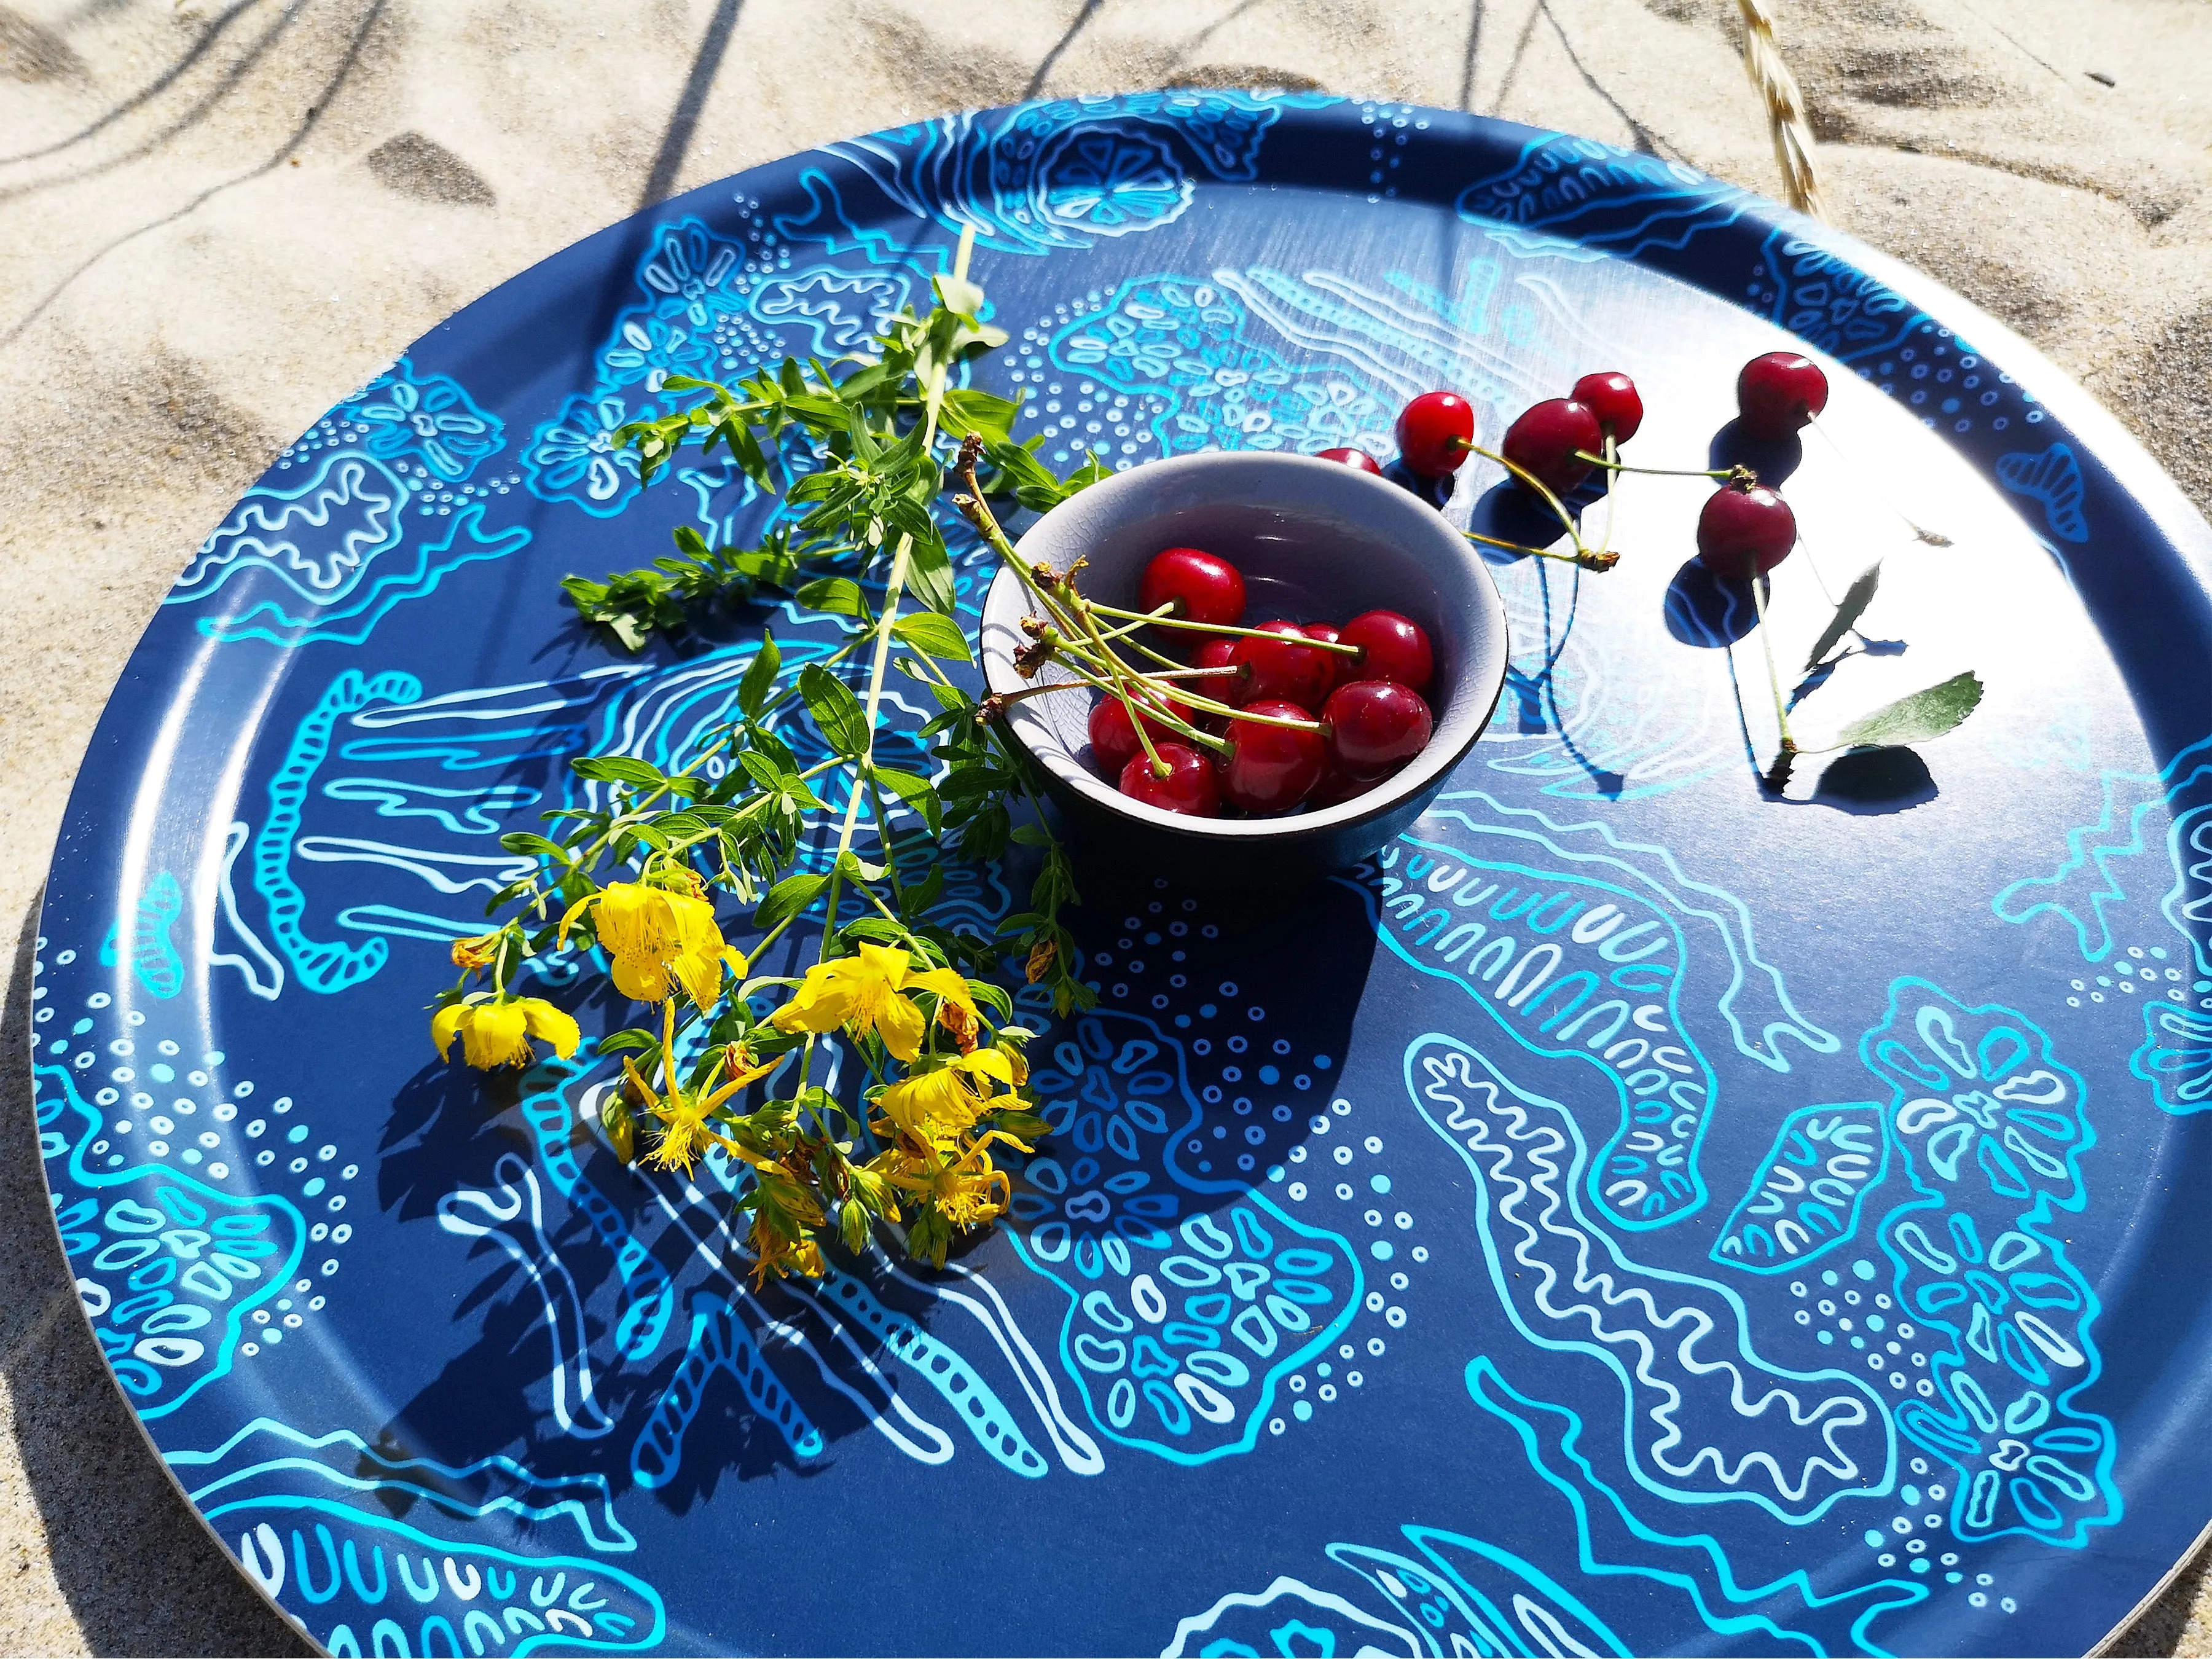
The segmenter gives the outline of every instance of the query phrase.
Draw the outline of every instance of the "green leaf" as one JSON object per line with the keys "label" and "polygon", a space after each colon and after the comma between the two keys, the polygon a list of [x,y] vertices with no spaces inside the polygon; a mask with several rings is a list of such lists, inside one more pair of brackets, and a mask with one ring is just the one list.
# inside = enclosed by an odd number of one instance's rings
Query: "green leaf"
{"label": "green leaf", "polygon": [[879,765],[874,768],[874,775],[878,781],[920,813],[933,836],[942,833],[941,805],[932,784],[926,779],[899,769]]}
{"label": "green leaf", "polygon": [[659,1042],[659,1036],[641,1029],[628,1029],[616,1032],[597,1043],[597,1050],[601,1055],[627,1051],[650,1051],[657,1048]]}
{"label": "green leaf", "polygon": [[769,631],[764,628],[759,650],[741,680],[738,696],[741,710],[750,717],[757,717],[764,706],[781,665],[781,653]]}
{"label": "green leaf", "polygon": [[950,556],[941,539],[933,533],[916,537],[908,553],[908,585],[915,595],[933,612],[948,616],[953,612],[958,600]]}
{"label": "green leaf", "polygon": [[1065,495],[1071,495],[1094,483],[1113,476],[1112,470],[1104,464],[1095,453],[1086,452],[1086,459],[1084,465],[1067,476],[1064,482]]}
{"label": "green leaf", "polygon": [[800,606],[820,612],[864,618],[869,614],[859,585],[849,578],[833,576],[817,579],[799,587],[793,597]]}
{"label": "green leaf", "polygon": [[1981,701],[1984,689],[1975,672],[1969,671],[1894,702],[1843,727],[1833,747],[1895,746],[1923,742],[1949,732],[1972,714]]}
{"label": "green leaf", "polygon": [[1881,565],[1879,561],[1862,573],[1850,586],[1832,617],[1808,654],[1805,665],[1808,671],[1819,665],[1831,649],[1850,630],[1875,596],[1878,584]]}
{"label": "green leaf", "polygon": [[1049,832],[1038,824],[1025,823],[1013,829],[1011,838],[1015,843],[1030,847],[1048,848],[1055,844]]}
{"label": "green leaf", "polygon": [[931,612],[902,617],[893,627],[895,637],[933,658],[963,662],[973,662],[972,650],[961,627],[948,617]]}
{"label": "green leaf", "polygon": [[803,912],[826,887],[828,877],[817,873],[800,873],[786,878],[772,888],[754,915],[754,926],[764,931],[788,917]]}
{"label": "green leaf", "polygon": [[933,863],[924,881],[908,893],[906,904],[902,908],[908,915],[919,915],[926,914],[941,895],[945,881],[945,868],[942,863]]}
{"label": "green leaf", "polygon": [[501,836],[501,847],[509,852],[550,857],[566,864],[571,861],[568,854],[559,845],[544,837],[530,832],[512,832]]}
{"label": "green leaf", "polygon": [[799,692],[830,746],[842,755],[854,758],[866,751],[869,732],[864,709],[850,689],[819,664],[809,664],[802,670],[799,683]]}
{"label": "green leaf", "polygon": [[933,284],[939,302],[947,310],[963,317],[975,318],[985,300],[984,291],[979,284],[957,275],[946,273],[935,276]]}
{"label": "green leaf", "polygon": [[886,873],[885,866],[870,863],[860,858],[858,854],[848,849],[837,856],[836,867],[848,878],[861,882],[881,881]]}
{"label": "green leaf", "polygon": [[751,748],[739,752],[738,758],[740,765],[755,783],[763,789],[772,791],[781,789],[786,777],[791,775],[778,765],[774,758]]}
{"label": "green leaf", "polygon": [[607,756],[576,758],[570,762],[572,770],[581,777],[592,780],[651,787],[665,781],[665,775],[658,769],[643,761],[627,757]]}

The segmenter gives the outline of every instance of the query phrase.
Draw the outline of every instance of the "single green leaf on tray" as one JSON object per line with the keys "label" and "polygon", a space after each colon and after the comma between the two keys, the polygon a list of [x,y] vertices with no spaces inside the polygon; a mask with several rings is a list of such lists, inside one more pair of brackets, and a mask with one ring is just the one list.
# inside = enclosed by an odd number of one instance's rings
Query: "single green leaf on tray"
{"label": "single green leaf on tray", "polygon": [[933,612],[948,617],[957,606],[957,596],[950,556],[941,539],[933,533],[915,538],[910,548],[908,581],[912,592]]}
{"label": "single green leaf on tray", "polygon": [[781,653],[770,631],[763,628],[759,650],[742,678],[738,691],[738,702],[743,712],[750,717],[757,717],[764,706],[781,664]]}
{"label": "single green leaf on tray", "polygon": [[800,914],[817,896],[827,884],[827,876],[811,872],[790,876],[774,885],[756,914],[753,925],[765,931],[787,917]]}
{"label": "single green leaf on tray", "polygon": [[868,614],[860,586],[849,578],[832,575],[808,582],[798,589],[793,598],[801,607],[822,612],[865,618]]}
{"label": "single green leaf on tray", "polygon": [[1881,567],[1880,561],[1867,568],[1853,581],[1832,618],[1808,654],[1805,665],[1808,671],[1818,666],[1834,646],[1853,628],[1875,596],[1878,585]]}
{"label": "single green leaf on tray", "polygon": [[1923,742],[1951,732],[1972,713],[1983,697],[1984,687],[1972,671],[1966,672],[1892,702],[1843,727],[1834,747],[1899,746]]}
{"label": "single green leaf on tray", "polygon": [[572,770],[580,776],[591,780],[625,783],[649,787],[665,782],[665,775],[659,769],[643,761],[633,757],[618,756],[583,757],[571,761]]}
{"label": "single green leaf on tray", "polygon": [[984,292],[981,286],[963,277],[947,273],[933,277],[933,285],[939,301],[946,310],[967,318],[974,319],[984,301]]}
{"label": "single green leaf on tray", "polygon": [[971,663],[974,656],[964,634],[957,623],[947,617],[933,613],[915,613],[901,618],[893,628],[895,637],[933,658]]}
{"label": "single green leaf on tray", "polygon": [[942,808],[933,787],[927,779],[900,769],[878,765],[873,771],[878,781],[922,816],[933,836],[942,834]]}
{"label": "single green leaf on tray", "polygon": [[857,757],[866,750],[868,733],[866,718],[860,704],[849,688],[818,664],[808,664],[800,674],[799,692],[830,746],[844,757]]}

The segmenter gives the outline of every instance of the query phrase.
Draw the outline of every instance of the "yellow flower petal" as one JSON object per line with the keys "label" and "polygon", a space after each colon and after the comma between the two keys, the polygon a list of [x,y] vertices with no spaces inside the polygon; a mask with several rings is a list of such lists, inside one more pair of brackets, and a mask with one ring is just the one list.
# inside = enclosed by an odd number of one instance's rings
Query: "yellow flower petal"
{"label": "yellow flower petal", "polygon": [[902,995],[885,994],[874,1012],[874,1024],[890,1054],[903,1061],[911,1061],[919,1054],[921,1042],[927,1030],[927,1020],[915,1004]]}
{"label": "yellow flower petal", "polygon": [[527,1013],[515,1003],[486,1003],[468,1006],[460,1026],[465,1060],[472,1068],[491,1069],[507,1065],[526,1065],[533,1057],[527,1035]]}
{"label": "yellow flower petal", "polygon": [[694,1004],[703,1012],[720,999],[723,967],[727,949],[720,934],[711,904],[701,898],[672,895],[668,900],[678,926],[679,948],[670,966]]}
{"label": "yellow flower petal", "polygon": [[909,962],[908,955],[903,949],[863,941],[858,944],[858,955],[866,972],[882,980],[888,989],[894,992],[902,988]]}
{"label": "yellow flower petal", "polygon": [[431,1027],[431,1036],[442,1060],[447,1058],[453,1041],[469,1012],[469,1005],[455,1003],[441,1009],[434,1014]]}
{"label": "yellow flower petal", "polygon": [[973,1016],[977,1011],[965,977],[951,968],[939,968],[908,976],[902,988],[906,991],[927,990],[950,1000]]}
{"label": "yellow flower petal", "polygon": [[580,1041],[580,1032],[575,1021],[566,1012],[541,999],[524,998],[514,1004],[524,1012],[526,1030],[530,1036],[549,1042],[561,1059],[572,1057]]}

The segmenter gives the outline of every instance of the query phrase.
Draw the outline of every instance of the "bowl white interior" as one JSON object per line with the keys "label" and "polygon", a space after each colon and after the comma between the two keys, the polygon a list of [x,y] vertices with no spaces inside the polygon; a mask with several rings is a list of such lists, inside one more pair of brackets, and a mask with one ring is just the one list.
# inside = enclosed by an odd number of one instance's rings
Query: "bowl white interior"
{"label": "bowl white interior", "polygon": [[[1429,747],[1399,773],[1364,796],[1324,809],[1267,819],[1199,819],[1165,812],[1124,797],[1088,765],[1090,696],[1079,690],[1018,702],[1008,718],[1018,739],[1066,786],[1115,811],[1186,832],[1237,839],[1292,836],[1369,817],[1418,791],[1454,765],[1486,724],[1503,679],[1508,641],[1502,600],[1476,552],[1437,512],[1395,484],[1337,462],[1262,452],[1215,452],[1151,463],[1102,481],[1043,515],[1018,542],[1020,557],[1063,573],[1083,556],[1079,591],[1097,602],[1135,610],[1140,573],[1155,555],[1173,545],[1201,547],[1237,564],[1248,586],[1247,625],[1276,617],[1342,623],[1369,609],[1396,610],[1424,626],[1436,651],[1437,674],[1425,692],[1437,718]],[[1035,608],[1014,573],[1001,570],[987,597],[981,633],[987,681],[995,693],[1023,688],[1011,656],[1026,640],[1018,624]],[[1040,678],[1062,682],[1072,678],[1055,663]]]}

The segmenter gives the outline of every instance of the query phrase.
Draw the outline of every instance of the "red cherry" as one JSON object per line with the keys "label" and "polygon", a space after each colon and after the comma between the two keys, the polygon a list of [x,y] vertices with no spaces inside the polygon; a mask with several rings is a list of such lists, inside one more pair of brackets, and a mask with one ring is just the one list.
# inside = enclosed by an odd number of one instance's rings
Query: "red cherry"
{"label": "red cherry", "polygon": [[1364,451],[1352,447],[1332,447],[1317,453],[1317,458],[1348,465],[1358,470],[1379,476],[1382,470],[1379,463]]}
{"label": "red cherry", "polygon": [[[1088,721],[1088,734],[1101,771],[1107,777],[1118,777],[1131,757],[1142,754],[1142,747],[1126,706],[1119,697],[1106,696],[1092,705]],[[1144,717],[1145,730],[1155,744],[1177,740],[1175,733],[1150,714]],[[1176,715],[1188,722],[1192,720],[1191,711],[1178,701],[1173,704]]]}
{"label": "red cherry", "polygon": [[1307,805],[1316,809],[1324,808],[1358,798],[1376,787],[1381,780],[1373,778],[1354,778],[1343,772],[1332,759],[1329,769],[1307,798]]}
{"label": "red cherry", "polygon": [[1743,489],[1726,485],[1715,492],[1700,514],[1696,537],[1699,559],[1717,575],[1742,580],[1770,570],[1787,557],[1796,542],[1797,532],[1793,511],[1782,497],[1765,486]]}
{"label": "red cherry", "polygon": [[1284,638],[1237,637],[1231,659],[1246,670],[1236,697],[1221,699],[1245,704],[1261,700],[1284,700],[1311,713],[1319,708],[1336,676],[1332,654],[1301,642],[1307,637],[1297,624],[1276,619],[1256,625],[1262,633]]}
{"label": "red cherry", "polygon": [[1168,778],[1156,777],[1149,759],[1140,753],[1127,763],[1116,786],[1121,794],[1163,811],[1199,817],[1219,816],[1219,789],[1213,763],[1188,745],[1170,740],[1156,744],[1158,757],[1170,768]]}
{"label": "red cherry", "polygon": [[1632,439],[1639,428],[1644,413],[1643,402],[1632,380],[1624,373],[1613,371],[1588,374],[1576,382],[1570,398],[1588,406],[1595,415],[1601,428],[1619,446]]}
{"label": "red cherry", "polygon": [[1396,420],[1395,434],[1401,460],[1408,471],[1422,477],[1437,478],[1455,472],[1467,459],[1466,445],[1473,442],[1475,430],[1474,411],[1466,399],[1453,392],[1441,391],[1422,393],[1407,402]]}
{"label": "red cherry", "polygon": [[1601,451],[1604,434],[1597,415],[1589,406],[1569,398],[1551,398],[1529,406],[1511,423],[1501,445],[1501,453],[1559,495],[1570,493],[1589,476],[1593,464],[1577,459],[1577,451],[1593,453]]}
{"label": "red cherry", "polygon": [[1338,769],[1348,777],[1373,780],[1419,754],[1427,744],[1432,731],[1432,716],[1426,702],[1409,687],[1389,681],[1360,679],[1339,687],[1330,696],[1322,713],[1330,750]]}
{"label": "red cherry", "polygon": [[1237,569],[1224,559],[1194,548],[1176,547],[1157,555],[1146,566],[1139,583],[1139,607],[1148,612],[1173,602],[1179,618],[1218,625],[1237,625],[1242,619],[1246,601],[1244,583]]}
{"label": "red cherry", "polygon": [[[1325,623],[1302,624],[1301,631],[1309,638],[1322,643],[1334,644],[1341,641],[1341,630],[1336,624]],[[1330,669],[1329,684],[1322,694],[1324,700],[1328,692],[1340,678],[1346,668],[1357,660],[1339,653],[1325,653]]]}
{"label": "red cherry", "polygon": [[1742,428],[1754,437],[1777,441],[1794,434],[1825,409],[1828,395],[1827,378],[1818,366],[1800,354],[1776,351],[1751,359],[1740,372],[1737,392]]}
{"label": "red cherry", "polygon": [[1433,674],[1433,653],[1427,635],[1419,625],[1397,612],[1377,610],[1354,617],[1342,630],[1340,641],[1359,647],[1363,654],[1355,659],[1332,659],[1342,662],[1341,675],[1365,680],[1393,681],[1419,691],[1425,690]]}
{"label": "red cherry", "polygon": [[[1271,725],[1241,718],[1231,721],[1225,733],[1233,752],[1221,766],[1220,792],[1230,804],[1255,814],[1286,811],[1304,800],[1329,769],[1328,748],[1320,731]],[[1263,700],[1245,705],[1245,713],[1291,720],[1311,720],[1310,712],[1285,701]]]}

